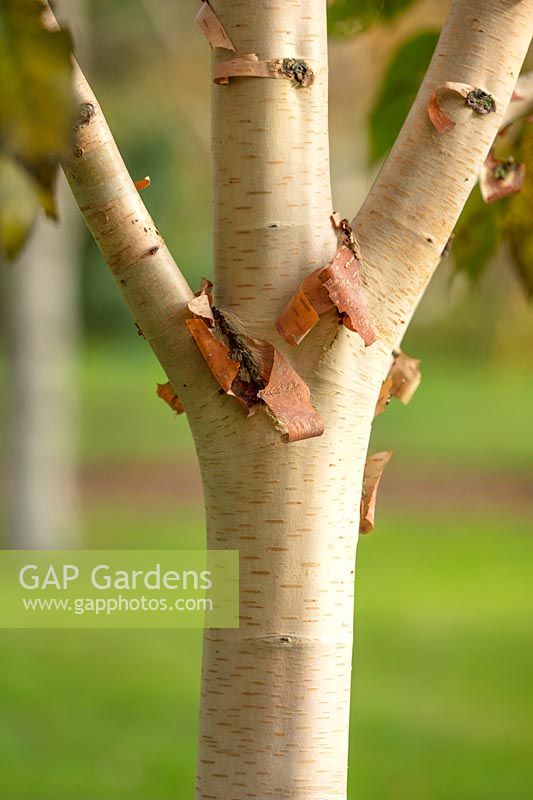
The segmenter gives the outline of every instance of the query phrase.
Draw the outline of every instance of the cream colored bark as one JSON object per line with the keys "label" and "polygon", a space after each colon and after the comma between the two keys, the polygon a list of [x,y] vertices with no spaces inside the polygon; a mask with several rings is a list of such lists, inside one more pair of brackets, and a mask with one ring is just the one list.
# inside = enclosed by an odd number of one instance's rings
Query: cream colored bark
{"label": "cream colored bark", "polygon": [[[76,82],[78,100],[95,111],[77,133],[77,156],[66,170],[76,198],[138,322],[187,408],[204,480],[209,547],[241,551],[241,624],[238,630],[205,632],[197,800],[342,800],[346,797],[354,577],[362,476],[375,404],[394,347],[398,344],[428,282],[502,120],[533,31],[533,0],[455,0],[426,80],[392,154],[354,223],[366,263],[364,279],[380,341],[365,350],[357,336],[338,326],[331,314],[293,351],[277,338],[273,323],[303,276],[331,259],[337,242],[328,219],[333,209],[330,197],[327,122],[326,0],[212,0],[239,53],[255,52],[261,58],[305,57],[318,75],[313,87],[297,90],[285,80],[241,79],[213,88],[213,147],[216,305],[238,315],[248,330],[276,343],[307,381],[327,427],[321,438],[285,446],[264,413],[246,419],[231,398],[220,396],[181,323],[190,293],[133,187],[92,94],[79,73]],[[480,117],[451,100],[450,113],[460,122],[452,133],[441,135],[430,127],[426,103],[436,84],[451,80],[477,85],[495,95],[498,113]]]}
{"label": "cream colored bark", "polygon": [[7,328],[10,464],[9,542],[12,547],[34,549],[79,546],[79,504],[77,480],[78,408],[78,378],[76,369],[78,352],[78,301],[79,257],[82,237],[81,220],[63,177],[59,192],[60,224],[40,218],[21,257],[7,272],[5,284],[5,312]]}

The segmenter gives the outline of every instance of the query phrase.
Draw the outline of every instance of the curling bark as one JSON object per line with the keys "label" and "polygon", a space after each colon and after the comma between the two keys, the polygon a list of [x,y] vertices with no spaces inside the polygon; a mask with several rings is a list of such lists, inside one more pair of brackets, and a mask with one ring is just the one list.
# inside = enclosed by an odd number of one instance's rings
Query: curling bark
{"label": "curling bark", "polygon": [[[329,313],[294,351],[277,338],[273,323],[303,277],[332,258],[337,241],[329,219],[332,211],[328,154],[326,0],[212,0],[238,54],[254,52],[262,59],[295,57],[307,60],[317,76],[312,87],[297,90],[286,80],[241,78],[213,88],[213,161],[215,233],[215,305],[239,316],[247,332],[274,342],[306,380],[327,427],[323,437],[285,446],[264,413],[246,419],[232,398],[222,397],[187,335],[182,316],[191,292],[176,268],[129,178],[95,99],[79,71],[76,78],[77,100],[92,112],[76,130],[75,157],[65,170],[81,209],[138,322],[187,408],[203,475],[209,548],[241,551],[241,624],[238,630],[205,632],[196,800],[283,800],[345,800],[346,794],[354,577],[362,477],[377,396],[390,362],[432,274],[501,123],[533,32],[533,0],[455,0],[429,71],[397,143],[354,223],[365,264],[363,276],[379,341],[367,349]],[[450,100],[449,113],[459,122],[452,133],[441,135],[428,123],[427,102],[436,85],[456,80],[486,89],[496,100],[498,112],[481,117]],[[217,50],[215,62],[229,57]]]}

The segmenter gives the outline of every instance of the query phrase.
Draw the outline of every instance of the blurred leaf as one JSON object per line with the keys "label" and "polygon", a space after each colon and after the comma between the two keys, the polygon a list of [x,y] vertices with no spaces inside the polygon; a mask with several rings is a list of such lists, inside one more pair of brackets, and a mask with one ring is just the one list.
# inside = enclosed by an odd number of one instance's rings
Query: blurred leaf
{"label": "blurred leaf", "polygon": [[353,36],[376,23],[389,21],[409,6],[414,4],[415,0],[377,0],[333,0],[328,7],[328,29],[330,34],[334,36],[346,37]]}
{"label": "blurred leaf", "polygon": [[55,190],[59,167],[58,160],[54,157],[44,157],[33,162],[27,161],[25,165],[28,174],[33,178],[37,185],[38,195],[40,204],[46,215],[50,218],[56,220],[58,219],[55,196]]}
{"label": "blurred leaf", "polygon": [[516,152],[517,160],[526,164],[526,177],[522,192],[499,204],[501,223],[501,228],[504,238],[508,241],[513,263],[528,296],[533,297],[533,222],[532,218],[533,200],[533,124],[524,123]]}
{"label": "blurred leaf", "polygon": [[370,116],[370,153],[372,161],[376,161],[386,156],[393,145],[414,101],[436,46],[439,35],[437,31],[426,31],[403,43],[390,63],[382,82],[376,102]]}
{"label": "blurred leaf", "polygon": [[37,0],[2,0],[0,11],[0,134],[2,148],[14,151],[22,158],[33,159],[53,154],[60,155],[65,152],[69,142],[71,122],[71,70],[70,55],[72,48],[71,36],[65,31],[50,32],[44,29],[41,23],[42,3]]}
{"label": "blurred leaf", "polygon": [[485,205],[479,190],[476,186],[467,202],[455,230],[455,239],[452,246],[452,250],[456,271],[467,274],[474,283],[480,278],[485,268],[501,242],[501,236],[498,223],[499,215],[498,204]]}
{"label": "blurred leaf", "polygon": [[2,187],[0,202],[2,240],[0,244],[8,257],[13,258],[23,245],[39,205],[50,216],[55,217],[54,187],[59,159],[68,152],[73,115],[71,87],[71,39],[67,31],[50,32],[44,29],[41,22],[43,7],[41,0],[2,0],[0,7],[0,153],[2,160],[2,174],[7,182]]}

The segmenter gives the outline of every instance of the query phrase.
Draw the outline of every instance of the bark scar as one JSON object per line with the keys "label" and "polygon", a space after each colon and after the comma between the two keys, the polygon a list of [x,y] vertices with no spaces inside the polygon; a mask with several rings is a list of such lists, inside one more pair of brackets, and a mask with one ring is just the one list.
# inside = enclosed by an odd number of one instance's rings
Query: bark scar
{"label": "bark scar", "polygon": [[96,109],[94,104],[90,102],[85,102],[80,104],[79,108],[78,117],[74,125],[75,131],[90,124],[91,120],[96,113]]}
{"label": "bark scar", "polygon": [[439,102],[442,95],[447,93],[456,95],[464,99],[466,105],[478,114],[485,115],[496,111],[496,102],[493,96],[481,88],[457,82],[444,82],[436,86],[428,102],[428,116],[435,129],[441,133],[447,133],[454,129],[457,124],[442,109]]}
{"label": "bark scar", "polygon": [[312,647],[316,645],[318,640],[308,637],[299,636],[292,634],[272,634],[246,640],[248,641],[252,641],[262,646],[268,647],[293,648],[297,648]]}

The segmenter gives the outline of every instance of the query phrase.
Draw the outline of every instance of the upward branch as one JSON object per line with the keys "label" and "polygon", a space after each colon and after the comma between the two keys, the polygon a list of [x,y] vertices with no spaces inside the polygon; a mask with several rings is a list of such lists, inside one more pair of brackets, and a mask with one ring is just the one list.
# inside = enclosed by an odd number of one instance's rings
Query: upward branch
{"label": "upward branch", "polygon": [[517,82],[513,96],[513,101],[510,105],[504,118],[502,127],[504,128],[521,118],[531,114],[533,110],[533,70],[520,76]]}
{"label": "upward branch", "polygon": [[[131,311],[136,322],[158,358],[164,370],[186,404],[192,392],[197,398],[205,390],[205,382],[210,380],[203,369],[198,377],[199,356],[183,321],[192,292],[150,216],[127,169],[96,98],[78,65],[74,61],[73,88],[75,101],[79,110],[74,130],[72,156],[64,170],[73,193],[87,224]],[[57,22],[49,8],[43,13],[46,27],[57,28]]]}
{"label": "upward branch", "polygon": [[[353,223],[367,263],[367,279],[373,317],[377,321],[379,338],[391,348],[398,344],[439,261],[443,250],[501,125],[533,34],[533,0],[453,0],[449,17],[416,100],[393,149],[363,206]],[[450,81],[473,85],[489,92],[495,98],[497,113],[477,115],[456,97],[442,100],[448,113],[458,124],[449,133],[441,133],[434,129],[428,117],[428,102],[436,87]]]}

